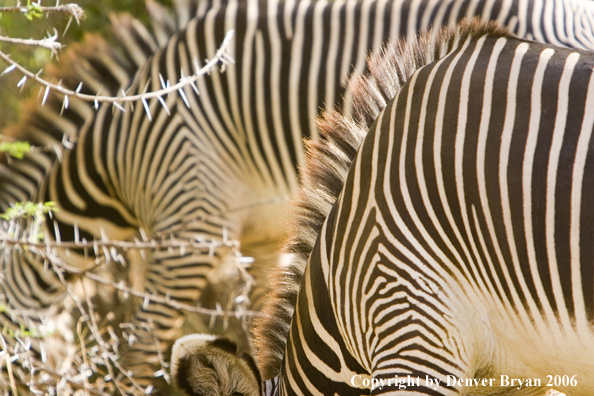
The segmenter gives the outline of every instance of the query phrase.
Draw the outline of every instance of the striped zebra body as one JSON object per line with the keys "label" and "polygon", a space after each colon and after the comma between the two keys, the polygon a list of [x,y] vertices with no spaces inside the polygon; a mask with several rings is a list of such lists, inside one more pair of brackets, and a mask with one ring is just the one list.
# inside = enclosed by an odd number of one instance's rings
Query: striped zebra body
{"label": "striped zebra body", "polygon": [[[594,80],[592,76],[594,57],[588,52],[559,48],[506,36],[483,34],[449,38],[456,45],[444,56],[416,71],[371,125],[309,259],[290,332],[281,375],[281,394],[376,394],[397,392],[433,395],[498,394],[538,395],[551,386],[572,395],[590,395],[594,390],[591,373],[594,368],[594,279],[590,219],[594,212],[591,137],[594,126]],[[554,376],[567,377],[565,383],[553,383]],[[373,85],[367,92],[389,92]],[[430,45],[428,52],[439,51]]]}
{"label": "striped zebra body", "polygon": [[[282,203],[236,211],[232,210],[287,194],[298,186],[296,166],[303,160],[302,138],[319,139],[314,119],[319,110],[340,108],[348,116],[352,111],[352,92],[345,87],[348,74],[364,70],[369,50],[381,48],[386,41],[475,14],[507,23],[521,36],[582,48],[594,49],[594,35],[586,17],[594,14],[593,6],[585,2],[395,1],[278,2],[249,0],[245,1],[213,1],[196,4],[196,16],[150,57],[144,52],[128,51],[139,68],[126,94],[141,93],[150,79],[149,90],[161,89],[160,76],[173,83],[213,57],[227,30],[235,29],[235,39],[229,54],[236,60],[223,74],[215,73],[196,83],[201,95],[186,87],[189,109],[180,95],[166,97],[167,112],[156,99],[149,103],[151,120],[141,104],[128,105],[124,114],[104,104],[95,115],[84,103],[73,117],[82,122],[71,132],[77,137],[72,149],[65,149],[61,162],[50,156],[37,156],[25,164],[5,169],[3,205],[26,198],[56,202],[59,209],[55,216],[61,240],[74,240],[76,235],[88,239],[174,238],[178,240],[219,241],[236,238],[241,244],[241,253],[256,258],[252,271],[260,285],[251,302],[257,309],[270,262],[276,261],[275,248],[284,236],[282,224],[287,207]],[[225,248],[199,255],[158,249],[146,257],[128,256],[133,288],[193,305],[200,297],[210,270],[230,255]],[[179,335],[182,317],[176,309],[148,300],[132,314],[137,323],[154,323],[157,345],[152,335],[141,333],[126,355],[136,371],[150,377],[158,360],[155,352]],[[54,275],[43,270],[42,259],[16,257],[5,263],[9,269],[26,266],[31,275],[19,278],[8,294],[10,302],[38,308],[51,305],[63,291]],[[79,252],[71,252],[62,259],[79,267],[88,263]],[[35,142],[60,141],[39,131],[33,133]],[[40,290],[39,295],[19,295],[16,290]],[[51,118],[51,125],[60,125],[64,120]],[[43,282],[31,274],[44,273]],[[14,179],[27,180],[15,186]]]}

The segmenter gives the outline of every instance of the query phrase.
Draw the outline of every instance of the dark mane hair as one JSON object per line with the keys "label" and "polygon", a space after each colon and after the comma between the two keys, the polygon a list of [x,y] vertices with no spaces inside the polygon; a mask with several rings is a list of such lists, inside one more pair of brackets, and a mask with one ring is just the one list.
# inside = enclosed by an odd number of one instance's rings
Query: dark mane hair
{"label": "dark mane hair", "polygon": [[291,203],[292,220],[289,226],[289,238],[284,246],[282,258],[270,277],[270,292],[261,316],[256,323],[254,331],[258,362],[264,381],[277,376],[280,371],[291,322],[307,261],[323,224],[342,188],[351,164],[370,126],[393,97],[397,96],[402,87],[416,70],[439,59],[460,46],[468,39],[491,35],[501,37],[511,35],[509,29],[494,22],[485,22],[476,18],[463,20],[459,25],[432,30],[412,39],[399,41],[393,45],[388,45],[377,54],[372,54],[368,61],[369,73],[354,75],[348,83],[353,93],[353,115],[351,119],[334,110],[323,115],[317,120],[322,140],[306,142],[307,149],[306,160],[301,169],[301,186]]}

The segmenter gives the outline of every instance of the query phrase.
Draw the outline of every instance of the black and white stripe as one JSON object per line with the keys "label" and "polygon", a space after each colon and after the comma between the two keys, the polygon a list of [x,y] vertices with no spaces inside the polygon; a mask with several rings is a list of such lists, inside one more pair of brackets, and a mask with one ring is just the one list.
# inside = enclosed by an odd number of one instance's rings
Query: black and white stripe
{"label": "black and white stripe", "polygon": [[[324,224],[308,264],[288,339],[281,376],[282,394],[369,394],[370,390],[352,387],[365,379],[421,378],[419,382],[406,388],[405,394],[447,395],[484,394],[544,394],[551,376],[568,374],[582,379],[574,386],[555,387],[569,394],[591,394],[594,384],[588,375],[594,367],[594,277],[591,217],[594,212],[594,179],[591,175],[594,90],[592,74],[594,58],[590,52],[554,47],[474,28],[467,25],[457,34],[421,49],[422,57],[438,51],[445,44],[449,54],[417,70],[371,125],[345,181],[342,192]],[[502,383],[501,377],[541,379],[540,385],[522,389]],[[466,379],[494,378],[490,387],[466,386]],[[371,390],[371,394],[396,392],[398,385]],[[463,384],[446,386],[448,375],[463,379]],[[425,381],[426,377],[440,382],[439,388]],[[410,56],[405,51],[391,59]]]}
{"label": "black and white stripe", "polygon": [[[185,92],[191,107],[187,108],[180,96],[170,95],[166,100],[170,114],[155,100],[150,103],[151,121],[140,103],[122,113],[104,105],[94,116],[84,104],[70,119],[51,118],[52,140],[61,141],[60,131],[71,130],[77,142],[63,153],[62,163],[51,156],[29,158],[27,164],[4,169],[2,205],[21,200],[55,201],[60,209],[56,216],[62,239],[73,239],[76,233],[90,240],[104,234],[111,239],[127,239],[165,235],[181,239],[223,240],[223,234],[240,241],[242,254],[257,258],[252,272],[260,284],[253,302],[257,308],[269,263],[276,260],[275,248],[284,235],[281,223],[286,216],[283,203],[220,215],[234,208],[288,194],[298,186],[296,167],[304,157],[302,138],[318,139],[315,117],[319,110],[339,108],[350,115],[353,95],[345,86],[347,77],[355,71],[363,71],[369,51],[380,48],[390,38],[394,39],[471,15],[500,20],[522,36],[582,48],[594,48],[594,36],[590,21],[594,19],[594,6],[576,1],[384,1],[266,1],[212,0],[195,5],[196,18],[179,24],[186,26],[163,45],[133,45],[143,35],[122,36],[134,65],[139,67],[131,83],[121,82],[129,94],[142,91],[150,77],[151,90],[161,89],[159,75],[172,82],[193,73],[194,67],[213,57],[227,30],[235,30],[235,40],[230,52],[236,63],[197,82],[199,97],[188,87]],[[216,251],[214,255],[195,255],[163,250],[132,264],[139,269],[137,281],[143,291],[195,304],[207,282],[207,273],[225,257],[226,252]],[[177,310],[152,302],[136,309],[135,317],[140,323],[153,322],[164,347],[179,334],[181,315]],[[153,367],[157,360],[152,336],[146,336],[133,345],[128,355],[133,362]],[[32,290],[38,288],[38,278],[20,279],[6,287]],[[35,143],[49,139],[43,128],[33,134]],[[46,305],[64,290],[58,289],[49,297],[36,297]],[[13,267],[25,262],[22,258],[4,263]],[[80,265],[80,257],[73,255],[65,259]],[[13,293],[16,304],[28,305]],[[175,231],[180,224],[189,224],[181,231]],[[156,52],[147,56],[146,47]]]}

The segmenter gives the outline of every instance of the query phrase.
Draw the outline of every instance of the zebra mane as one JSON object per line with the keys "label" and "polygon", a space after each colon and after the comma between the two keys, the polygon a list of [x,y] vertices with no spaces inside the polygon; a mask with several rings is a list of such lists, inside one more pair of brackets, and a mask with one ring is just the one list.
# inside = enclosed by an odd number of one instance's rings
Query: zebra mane
{"label": "zebra mane", "polygon": [[508,28],[493,22],[484,22],[475,18],[463,20],[459,25],[432,30],[412,39],[398,41],[395,45],[389,44],[376,54],[372,54],[368,59],[368,72],[353,75],[349,81],[349,88],[353,94],[353,111],[352,119],[335,110],[321,115],[317,122],[322,140],[306,142],[306,160],[301,169],[301,185],[291,203],[291,221],[289,225],[289,238],[283,247],[281,260],[270,276],[270,291],[261,316],[256,322],[254,332],[259,367],[264,381],[273,378],[280,373],[287,338],[307,262],[325,220],[341,191],[353,160],[369,128],[391,99],[395,97],[414,72],[420,68],[439,59],[462,45],[467,39],[490,35],[502,37],[511,35]]}

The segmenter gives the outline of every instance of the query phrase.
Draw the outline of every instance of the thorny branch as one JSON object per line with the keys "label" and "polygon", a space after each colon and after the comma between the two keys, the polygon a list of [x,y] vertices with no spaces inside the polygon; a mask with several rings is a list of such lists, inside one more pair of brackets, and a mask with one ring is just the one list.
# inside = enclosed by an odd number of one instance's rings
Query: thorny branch
{"label": "thorny branch", "polygon": [[129,288],[122,284],[104,278],[92,272],[96,265],[81,269],[68,265],[54,253],[56,249],[92,248],[96,251],[103,251],[110,260],[119,261],[124,259],[117,252],[100,249],[104,247],[117,248],[128,250],[135,249],[143,250],[171,248],[183,249],[187,251],[194,249],[211,252],[217,248],[224,247],[233,249],[237,248],[237,242],[225,240],[221,241],[201,242],[178,240],[158,241],[152,240],[144,242],[138,241],[133,242],[109,240],[105,238],[101,240],[76,242],[54,241],[40,242],[33,242],[28,239],[15,239],[3,230],[0,229],[0,240],[2,249],[18,248],[29,251],[57,266],[58,270],[73,274],[82,275],[92,280],[129,294],[151,301],[170,306],[176,309],[184,311],[217,316],[258,316],[259,312],[246,310],[239,312],[231,311],[213,310],[181,303],[166,297],[165,298],[146,293]]}
{"label": "thorny branch", "polygon": [[54,35],[41,40],[27,39],[23,39],[1,36],[0,37],[0,41],[9,43],[14,44],[26,45],[31,46],[38,46],[44,48],[49,49],[54,52],[62,48],[62,44],[57,41],[57,31]]}
{"label": "thorny branch", "polygon": [[135,290],[125,286],[123,284],[108,280],[88,270],[80,270],[67,264],[57,256],[44,249],[31,249],[31,251],[43,258],[49,260],[57,271],[83,275],[92,280],[111,287],[117,290],[142,298],[147,302],[154,302],[169,306],[182,311],[204,314],[214,316],[221,316],[225,317],[234,316],[259,316],[260,312],[247,310],[239,311],[230,311],[214,310],[180,303],[168,297],[163,298],[155,295]]}
{"label": "thorny branch", "polygon": [[[22,347],[23,343],[21,342],[17,345],[13,345],[6,341],[4,332],[0,332],[0,344],[3,348],[0,352],[0,357],[6,365],[9,375],[11,389],[18,395],[13,370],[13,362],[26,359],[29,363],[29,371],[46,374],[41,375],[41,381],[46,385],[50,383],[55,385],[60,382],[70,385],[74,388],[79,389],[84,389],[89,393],[96,396],[112,396],[93,388],[85,389],[85,385],[72,378],[70,373],[62,372],[57,371],[30,352],[30,344],[24,343],[26,347]],[[35,391],[34,386],[31,390]],[[49,380],[53,378],[54,382]],[[0,367],[3,365],[0,362]]]}
{"label": "thorny branch", "polygon": [[189,103],[183,90],[183,88],[189,85],[197,92],[196,81],[212,71],[220,62],[223,68],[227,65],[234,62],[231,56],[226,52],[231,42],[234,33],[231,29],[227,33],[219,49],[213,58],[206,63],[202,68],[199,68],[196,60],[195,63],[195,74],[191,76],[182,77],[179,82],[173,85],[161,79],[162,89],[154,92],[146,92],[147,86],[144,93],[128,96],[124,94],[118,97],[95,95],[81,94],[82,82],[74,91],[52,83],[39,77],[40,73],[34,74],[11,59],[10,56],[0,50],[0,56],[9,66],[1,75],[8,73],[16,69],[20,71],[27,78],[29,78],[46,87],[43,97],[42,104],[45,104],[51,89],[63,95],[64,95],[64,107],[68,109],[69,97],[75,97],[85,101],[94,102],[96,109],[99,103],[111,103],[121,111],[126,111],[120,104],[126,102],[134,102],[141,101],[150,121],[151,115],[147,101],[154,98],[158,99],[162,106],[169,112],[162,97],[170,93],[178,92],[186,104],[189,108]]}
{"label": "thorny branch", "polygon": [[[86,16],[82,8],[78,4],[70,3],[70,4],[51,6],[45,6],[35,5],[35,8],[40,11],[46,13],[63,13],[73,18],[78,22]],[[20,3],[16,6],[0,7],[0,13],[11,13],[18,12],[25,13],[29,10],[27,6],[21,6]]]}

